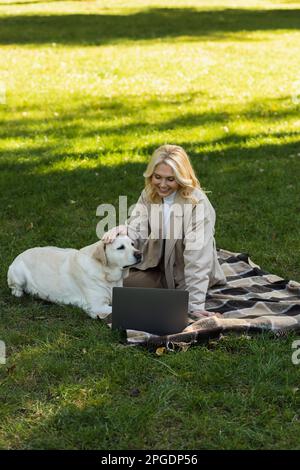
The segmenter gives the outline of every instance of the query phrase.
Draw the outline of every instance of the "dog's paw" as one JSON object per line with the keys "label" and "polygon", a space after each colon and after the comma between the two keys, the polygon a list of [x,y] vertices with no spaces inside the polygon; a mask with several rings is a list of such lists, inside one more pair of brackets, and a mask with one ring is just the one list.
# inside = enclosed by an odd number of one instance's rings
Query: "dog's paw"
{"label": "dog's paw", "polygon": [[109,315],[112,313],[112,307],[107,305],[101,307],[96,311],[98,312],[90,312],[89,315],[91,318],[95,319],[97,318],[104,319]]}
{"label": "dog's paw", "polygon": [[18,288],[14,287],[11,292],[13,296],[18,297],[22,297],[24,293],[23,290]]}
{"label": "dog's paw", "polygon": [[89,317],[91,317],[93,319],[97,319],[98,317],[98,313],[92,312],[88,312]]}
{"label": "dog's paw", "polygon": [[110,318],[111,313],[105,313],[101,312],[97,314],[97,318],[98,318],[102,320],[104,320],[108,318],[109,316]]}

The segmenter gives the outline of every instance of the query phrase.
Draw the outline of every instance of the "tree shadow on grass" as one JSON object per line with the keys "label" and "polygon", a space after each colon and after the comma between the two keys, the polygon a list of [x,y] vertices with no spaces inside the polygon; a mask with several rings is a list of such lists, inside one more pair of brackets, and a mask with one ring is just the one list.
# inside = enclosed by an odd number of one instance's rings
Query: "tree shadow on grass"
{"label": "tree shadow on grass", "polygon": [[[148,353],[120,345],[120,335],[110,329],[101,322],[92,320],[70,308],[63,312],[64,318],[47,319],[52,316],[52,311],[45,312],[44,319],[39,319],[42,312],[40,307],[36,312],[36,318],[28,318],[27,325],[23,316],[18,323],[19,336],[14,342],[19,341],[14,356],[14,362],[10,361],[10,368],[14,363],[15,369],[10,374],[6,373],[7,401],[10,406],[7,411],[7,417],[18,424],[18,448],[82,448],[104,449],[106,445],[111,446],[127,439],[124,429],[132,427],[131,420],[122,421],[132,410],[132,406],[137,406],[136,398],[130,396],[130,391],[138,381],[140,386],[148,387],[151,371],[144,365],[149,365]],[[143,427],[142,421],[147,421],[146,413],[154,414],[153,406],[142,406],[145,414],[140,417],[138,427]],[[165,373],[163,368],[152,363],[157,375],[163,377]],[[36,418],[36,404],[45,414],[42,420]],[[17,313],[10,321],[10,326],[16,329]],[[26,342],[26,333],[35,339]],[[127,367],[128,363],[132,374],[128,376]],[[31,422],[30,426],[26,425],[27,418]],[[13,386],[14,393],[8,394]],[[6,336],[7,344],[12,342]],[[51,310],[59,310],[56,305]],[[154,408],[160,407],[157,402]],[[12,353],[9,347],[8,354]]]}
{"label": "tree shadow on grass", "polygon": [[189,8],[157,8],[145,10],[129,15],[120,15],[94,14],[54,15],[44,16],[40,15],[10,16],[0,18],[0,44],[34,44],[55,43],[64,44],[95,45],[107,44],[122,40],[148,40],[161,38],[176,38],[182,36],[191,39],[222,40],[232,33],[240,33],[260,31],[293,30],[300,30],[300,20],[299,9],[276,10],[232,9],[200,10]]}
{"label": "tree shadow on grass", "polygon": [[[150,133],[157,132],[163,133],[173,129],[195,129],[199,127],[220,125],[220,131],[225,123],[229,126],[245,121],[263,123],[260,133],[240,133],[227,130],[230,134],[201,142],[187,142],[187,148],[214,146],[214,144],[222,144],[226,146],[228,151],[231,145],[243,144],[250,140],[268,137],[278,140],[293,137],[298,137],[299,133],[298,129],[278,131],[272,129],[273,124],[288,119],[297,117],[299,112],[297,105],[292,105],[289,96],[281,97],[276,99],[254,100],[235,110],[200,110],[196,112],[187,111],[182,115],[178,115],[177,104],[186,98],[184,94],[162,101],[152,98],[148,100],[138,98],[125,102],[117,99],[113,101],[103,99],[96,104],[90,103],[70,108],[56,116],[50,113],[43,116],[34,117],[35,107],[31,118],[31,108],[26,117],[14,118],[15,113],[20,113],[23,108],[14,108],[13,113],[8,114],[0,129],[0,138],[13,137],[23,141],[21,146],[0,151],[0,164],[3,171],[15,170],[28,171],[43,169],[47,173],[54,164],[65,159],[84,160],[94,160],[98,162],[100,167],[106,165],[106,159],[112,151],[101,144],[97,151],[98,137],[114,137],[116,144],[119,140],[120,145],[114,145],[114,153],[122,157],[128,153],[126,142],[130,140],[132,133],[136,137],[142,138]],[[75,152],[66,150],[64,143],[70,140],[89,138],[96,138],[94,151]],[[149,157],[157,144],[136,143],[136,147],[130,144],[130,154]],[[150,110],[155,108],[158,118],[154,121],[140,120],[140,110],[143,106]],[[34,145],[34,139],[38,136],[39,145]],[[31,144],[23,145],[29,137]],[[196,92],[190,100],[198,97]],[[130,122],[124,124],[124,118]],[[112,113],[114,117],[113,123],[111,119]],[[122,138],[126,138],[124,146]],[[168,117],[164,118],[166,112]]]}
{"label": "tree shadow on grass", "polygon": [[[96,240],[96,225],[100,219],[96,217],[97,205],[104,203],[113,204],[118,209],[118,195],[125,195],[129,196],[128,207],[136,201],[144,185],[143,174],[147,162],[122,161],[122,154],[118,155],[118,164],[106,166],[105,155],[100,155],[96,152],[85,153],[85,159],[94,162],[93,168],[80,167],[81,156],[75,153],[59,154],[51,154],[51,148],[47,148],[47,157],[40,156],[39,160],[15,162],[24,151],[17,150],[11,151],[11,165],[4,161],[1,167],[1,191],[2,195],[1,216],[3,225],[8,224],[1,236],[4,246],[11,238],[15,247],[16,253],[31,246],[53,244],[72,247],[81,247]],[[276,212],[285,185],[291,184],[296,185],[291,196],[286,195],[282,205],[290,201],[290,215],[300,208],[292,202],[297,192],[296,175],[300,157],[290,158],[291,154],[295,154],[299,148],[300,137],[294,142],[282,144],[280,140],[286,138],[285,134],[276,133],[279,142],[249,147],[247,137],[233,135],[218,139],[213,142],[210,149],[204,148],[204,144],[179,140],[177,144],[182,145],[189,153],[193,164],[203,186],[212,191],[212,201],[218,211],[219,202],[217,194],[222,194],[222,201],[239,198],[240,193],[229,191],[229,187],[247,188],[248,200],[257,199],[256,195],[265,196],[261,203],[261,208],[270,204],[267,198],[266,187],[270,187],[273,201],[268,209],[269,216]],[[53,170],[53,164],[67,158],[79,164],[69,171],[62,169]],[[145,144],[143,152],[149,155],[161,142],[150,146]],[[247,215],[255,220],[257,208],[253,205]],[[260,168],[266,166],[269,170],[265,173],[260,173]],[[282,184],[277,181],[281,173]],[[41,150],[35,149],[36,155]],[[241,223],[237,220],[232,225]],[[263,186],[258,185],[263,180]],[[33,227],[29,228],[32,221]]]}
{"label": "tree shadow on grass", "polygon": [[[160,445],[165,449],[174,447],[178,437],[172,426],[178,419],[182,435],[185,436],[184,447],[189,448],[189,442],[195,442],[199,437],[199,430],[195,430],[191,433],[190,420],[183,420],[184,414],[193,403],[199,404],[196,398],[199,394],[199,382],[201,378],[197,379],[197,365],[196,358],[192,357],[187,388],[186,365],[178,358],[176,365],[177,377],[173,375],[147,352],[137,348],[121,348],[116,345],[116,337],[109,337],[103,329],[92,328],[89,321],[81,320],[73,324],[64,336],[57,329],[47,337],[46,328],[39,342],[46,342],[47,347],[27,349],[24,354],[20,353],[15,371],[11,374],[12,379],[5,384],[7,399],[7,412],[9,425],[4,431],[10,438],[10,447],[16,446],[20,449],[96,449],[94,450],[156,448]],[[236,379],[237,397],[244,392],[251,378],[242,376]],[[234,378],[234,365],[231,364],[229,372],[220,375],[229,392],[228,373]],[[220,414],[220,398],[213,395],[214,411]],[[273,404],[280,410],[282,399],[281,394],[276,400],[273,396]],[[241,345],[233,346],[229,353],[241,354]],[[206,378],[209,394],[213,389],[213,380]],[[161,420],[171,423],[161,434]],[[174,406],[175,401],[184,401],[185,405],[178,410]],[[131,390],[138,385],[140,393],[136,396],[132,395]],[[244,405],[237,410],[236,418],[244,413]],[[259,371],[260,364],[257,360],[253,366]],[[263,346],[264,351],[266,338],[257,347]],[[187,404],[188,393],[193,395]],[[207,410],[211,409],[210,403],[207,403]],[[253,420],[257,414],[254,409]],[[201,412],[198,417],[201,422]]]}
{"label": "tree shadow on grass", "polygon": [[[167,131],[172,129],[189,128],[218,124],[225,124],[243,121],[261,121],[265,123],[266,133],[270,132],[267,127],[281,120],[299,117],[299,105],[292,105],[289,95],[278,98],[254,100],[236,110],[206,110],[195,112],[185,111],[184,115],[179,115],[177,105],[198,99],[203,94],[194,92],[187,100],[185,93],[164,100],[135,97],[127,103],[117,98],[113,101],[102,99],[97,104],[89,103],[81,106],[68,109],[57,117],[50,113],[43,118],[34,116],[35,108],[27,108],[28,116],[11,119],[8,113],[0,129],[0,138],[12,137],[25,139],[34,137],[37,132],[45,138],[54,138],[59,135],[61,139],[71,139],[102,136],[115,136],[116,140],[121,136],[128,136],[132,133],[142,136],[154,131]],[[159,110],[163,111],[155,121],[147,122],[147,120],[142,121],[139,113],[142,108]],[[41,154],[46,156],[48,145],[40,146]],[[282,136],[297,135],[297,131],[282,132]],[[20,108],[15,108],[12,115],[19,114],[23,109],[22,105]],[[120,124],[117,120],[127,118],[132,122]],[[164,118],[164,112],[172,113],[173,118]],[[245,134],[241,137],[243,141],[249,137]],[[241,139],[237,135],[237,142]],[[33,155],[37,155],[33,148]],[[5,155],[10,155],[8,150]],[[270,136],[276,134],[271,132]]]}

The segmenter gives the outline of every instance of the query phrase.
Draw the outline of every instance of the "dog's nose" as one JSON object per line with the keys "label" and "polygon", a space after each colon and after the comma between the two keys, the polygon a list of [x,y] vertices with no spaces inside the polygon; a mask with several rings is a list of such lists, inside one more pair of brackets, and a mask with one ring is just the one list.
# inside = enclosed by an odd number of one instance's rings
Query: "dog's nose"
{"label": "dog's nose", "polygon": [[134,252],[135,259],[136,257],[137,262],[140,262],[142,258],[142,254],[139,252],[135,253]]}

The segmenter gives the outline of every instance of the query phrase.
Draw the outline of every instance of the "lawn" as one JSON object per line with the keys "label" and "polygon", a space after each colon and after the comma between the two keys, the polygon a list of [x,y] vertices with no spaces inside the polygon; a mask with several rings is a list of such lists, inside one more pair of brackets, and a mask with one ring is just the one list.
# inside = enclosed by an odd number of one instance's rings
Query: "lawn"
{"label": "lawn", "polygon": [[231,336],[160,356],[153,351],[123,345],[118,335],[76,308],[53,305],[27,297],[13,299],[6,284],[6,269],[17,254],[32,246],[53,245],[78,248],[96,241],[97,206],[102,203],[118,204],[118,195],[127,195],[129,204],[134,203],[143,187],[143,172],[153,149],[166,142],[184,146],[217,213],[216,239],[218,247],[237,252],[245,252],[264,269],[288,279],[300,280],[300,136],[300,1],[186,0],[12,1],[0,1],[0,192],[1,196],[0,269],[0,337],[7,345],[7,363],[0,366],[0,449],[299,449],[300,391],[300,366],[292,365],[292,343],[297,334],[275,339],[266,334],[252,338]]}

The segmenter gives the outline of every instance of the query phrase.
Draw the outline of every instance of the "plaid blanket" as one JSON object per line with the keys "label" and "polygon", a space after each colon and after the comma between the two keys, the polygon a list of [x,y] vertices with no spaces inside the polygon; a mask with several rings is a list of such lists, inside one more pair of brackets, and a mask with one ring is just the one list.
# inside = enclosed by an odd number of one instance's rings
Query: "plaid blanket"
{"label": "plaid blanket", "polygon": [[217,338],[229,332],[244,333],[250,334],[268,330],[280,335],[290,330],[296,330],[300,328],[300,283],[286,280],[264,271],[250,260],[248,255],[244,253],[234,253],[224,250],[218,250],[218,258],[226,276],[227,284],[220,286],[215,286],[209,289],[206,298],[206,311],[218,313],[214,316],[208,317],[189,315],[189,325],[180,333],[163,336],[158,336],[141,331],[131,330],[126,331],[127,338],[126,343],[132,345],[155,346],[155,347],[164,346],[168,349],[183,348],[191,344],[208,340],[212,338]]}

